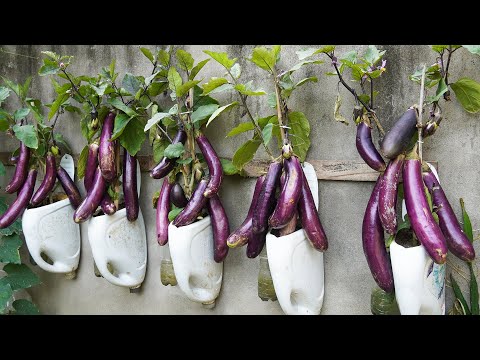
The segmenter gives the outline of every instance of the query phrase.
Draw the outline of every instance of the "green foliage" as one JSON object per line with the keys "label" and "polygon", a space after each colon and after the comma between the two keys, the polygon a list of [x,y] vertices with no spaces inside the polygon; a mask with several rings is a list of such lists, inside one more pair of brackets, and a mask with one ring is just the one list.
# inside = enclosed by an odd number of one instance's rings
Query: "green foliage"
{"label": "green foliage", "polygon": [[38,307],[30,301],[26,299],[19,299],[14,301],[12,305],[15,310],[15,315],[39,315],[40,313]]}
{"label": "green foliage", "polygon": [[171,144],[167,146],[167,147],[164,151],[164,156],[170,159],[173,159],[181,157],[185,151],[184,145],[181,143],[174,143],[176,144]]}
{"label": "green foliage", "polygon": [[171,209],[168,215],[168,218],[169,222],[172,222],[184,208],[178,208],[174,205],[172,203],[172,211]]}
{"label": "green foliage", "polygon": [[238,173],[238,169],[233,165],[233,162],[228,159],[220,158],[221,166],[222,164],[222,169],[225,175],[233,175]]}
{"label": "green foliage", "polygon": [[244,165],[251,161],[253,159],[256,152],[261,144],[261,140],[255,135],[254,138],[244,143],[241,147],[237,149],[232,159],[232,162],[235,167],[240,170],[243,169]]}
{"label": "green foliage", "polygon": [[450,84],[451,88],[455,93],[457,99],[467,112],[472,113],[477,113],[480,109],[480,84],[474,80],[469,78],[462,78],[454,83]]}
{"label": "green foliage", "polygon": [[265,47],[257,47],[253,49],[251,57],[247,59],[252,62],[256,65],[262,69],[267,71],[273,74],[276,63],[279,61],[281,48],[278,44],[269,49]]}
{"label": "green foliage", "polygon": [[203,52],[210,56],[211,57],[216,61],[223,66],[228,70],[230,70],[236,62],[237,60],[236,58],[232,59],[230,59],[227,53],[223,52],[216,52],[204,50]]}
{"label": "green foliage", "polygon": [[19,249],[23,243],[18,234],[13,234],[9,236],[0,236],[0,263],[7,263],[20,264],[21,262],[19,251]]}
{"label": "green foliage", "polygon": [[28,147],[33,149],[37,149],[39,144],[38,140],[38,136],[35,127],[32,125],[25,125],[21,126],[17,125],[12,126],[16,137],[21,141]]}
{"label": "green foliage", "polygon": [[87,161],[88,159],[89,147],[87,144],[82,150],[80,154],[79,159],[77,165],[77,175],[79,179],[83,178],[85,176]]}
{"label": "green foliage", "polygon": [[8,275],[0,279],[0,285],[9,284],[13,291],[14,290],[23,289],[32,287],[41,283],[40,279],[38,277],[29,267],[24,264],[18,264],[8,263],[2,268]]}
{"label": "green foliage", "polygon": [[235,101],[231,103],[218,108],[218,109],[214,111],[208,120],[206,124],[207,127],[215,118],[216,118],[223,112],[231,109],[239,104],[237,101]]}

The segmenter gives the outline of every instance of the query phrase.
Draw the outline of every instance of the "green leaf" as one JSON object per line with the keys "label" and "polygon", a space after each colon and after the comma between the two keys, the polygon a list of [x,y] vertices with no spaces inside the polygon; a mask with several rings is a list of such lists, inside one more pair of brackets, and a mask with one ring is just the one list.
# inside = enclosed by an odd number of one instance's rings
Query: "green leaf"
{"label": "green leaf", "polygon": [[234,88],[233,84],[228,83],[220,86],[209,92],[210,95],[217,93],[218,93],[229,90],[234,89]]}
{"label": "green leaf", "polygon": [[224,84],[228,83],[228,80],[224,78],[221,78],[213,77],[208,81],[210,82],[205,83],[202,85],[203,91],[202,95],[206,95],[210,93],[211,91]]}
{"label": "green leaf", "polygon": [[0,279],[0,284],[10,284],[12,290],[15,290],[29,288],[36,285],[41,283],[41,282],[37,275],[28,267],[24,264],[15,264],[9,263],[2,268],[8,275]]}
{"label": "green leaf", "polygon": [[[0,230],[0,235],[6,236],[10,236],[14,234],[21,234],[22,230],[21,217],[18,217],[13,224],[8,227],[1,229]],[[6,203],[5,204],[5,200],[2,196],[2,198],[0,198],[0,215],[1,215],[6,211],[8,207]]]}
{"label": "green leaf", "polygon": [[169,86],[173,93],[177,94],[177,88],[181,86],[182,84],[182,79],[175,67],[171,66],[169,69],[167,77],[169,82]]}
{"label": "green leaf", "polygon": [[463,47],[473,54],[480,55],[480,45],[462,45]]}
{"label": "green leaf", "polygon": [[440,100],[444,93],[448,91],[448,87],[445,82],[444,78],[441,78],[439,82],[438,81],[438,86],[436,91],[436,95],[427,98],[427,103],[430,103],[437,102]]}
{"label": "green leaf", "polygon": [[238,103],[237,101],[236,101],[229,104],[223,106],[217,109],[210,117],[206,125],[208,128],[208,125],[224,111],[227,110],[229,110],[239,104]]}
{"label": "green leaf", "polygon": [[438,53],[440,53],[449,47],[448,45],[432,45],[432,50]]}
{"label": "green leaf", "polygon": [[6,87],[0,86],[0,107],[2,103],[2,102],[6,100],[10,95],[10,89],[9,89]]}
{"label": "green leaf", "polygon": [[167,81],[157,81],[159,82],[154,82],[150,84],[147,90],[147,94],[151,97],[153,97],[157,96],[161,93],[169,89],[169,85]]}
{"label": "green leaf", "polygon": [[268,49],[265,47],[257,47],[253,49],[251,58],[246,58],[255,64],[262,69],[267,71],[273,73],[275,65],[279,59],[280,47],[281,46],[277,45],[272,47],[272,49]]}
{"label": "green leaf", "polygon": [[69,98],[69,95],[65,93],[58,95],[58,96],[52,104],[50,108],[50,110],[48,114],[48,120],[50,120],[56,113],[62,104],[66,102]]}
{"label": "green leaf", "polygon": [[276,100],[276,94],[274,93],[269,93],[267,98],[267,102],[268,106],[272,108],[276,108],[277,105]]}
{"label": "green leaf", "polygon": [[[144,82],[145,86],[149,86],[152,82],[157,76],[159,73],[158,71],[154,73],[146,78]],[[137,93],[143,91],[143,89],[139,89],[137,92]]]}
{"label": "green leaf", "polygon": [[30,109],[28,108],[23,108],[16,110],[14,113],[14,120],[17,122],[23,119],[30,113]]}
{"label": "green leaf", "polygon": [[468,78],[463,78],[450,85],[455,93],[458,100],[467,112],[474,113],[478,112],[480,109],[480,84],[472,79]]}
{"label": "green leaf", "polygon": [[114,140],[121,136],[123,132],[128,124],[134,117],[129,117],[127,114],[123,113],[118,113],[115,118],[114,125],[114,129],[113,131],[111,140]]}
{"label": "green leaf", "polygon": [[273,125],[272,123],[269,123],[263,128],[262,132],[262,136],[266,146],[267,145],[268,145],[271,139],[272,135]]}
{"label": "green leaf", "polygon": [[95,92],[100,97],[104,95],[107,88],[108,88],[109,84],[105,82],[105,83],[100,84],[98,87],[93,85],[90,85],[91,87]]}
{"label": "green leaf", "polygon": [[471,312],[469,307],[464,297],[458,284],[451,273],[450,272],[450,276],[451,282],[455,297],[459,300],[463,307],[466,315],[471,315]]}
{"label": "green leaf", "polygon": [[185,151],[184,145],[180,142],[181,143],[177,143],[168,145],[164,152],[164,156],[170,159],[175,159],[181,157]]}
{"label": "green leaf", "polygon": [[299,60],[302,60],[312,56],[319,53],[328,53],[332,52],[335,48],[335,46],[331,45],[327,45],[319,49],[313,48],[309,48],[304,50],[296,51]]}
{"label": "green leaf", "polygon": [[146,137],[144,131],[144,122],[137,118],[135,118],[129,121],[122,134],[119,138],[121,145],[134,157],[140,149]]}
{"label": "green leaf", "polygon": [[143,82],[144,81],[140,81],[137,77],[130,73],[126,73],[122,81],[122,87],[126,90],[127,90],[129,94],[134,95],[140,88]]}
{"label": "green leaf", "polygon": [[298,70],[302,67],[306,65],[313,64],[321,64],[325,62],[321,60],[310,60],[308,61],[303,61],[297,64],[288,70],[288,73],[291,73]]}
{"label": "green leaf", "polygon": [[28,106],[33,113],[34,116],[36,120],[43,123],[43,115],[41,109],[42,105],[41,101],[37,99],[27,98],[26,101],[27,106]]}
{"label": "green leaf", "polygon": [[2,76],[2,79],[7,87],[11,89],[16,94],[20,97],[22,92],[20,89],[20,85],[13,82],[6,78]]}
{"label": "green leaf", "polygon": [[110,104],[117,109],[122,111],[130,117],[137,116],[137,113],[132,109],[127,106],[118,98],[109,98],[108,101],[109,105]]}
{"label": "green leaf", "polygon": [[334,119],[337,121],[342,123],[346,125],[349,125],[349,123],[347,119],[340,113],[341,103],[342,105],[342,100],[340,96],[340,94],[337,94],[335,103],[334,108]]}
{"label": "green leaf", "polygon": [[[173,221],[184,208],[179,208],[175,207],[169,212],[168,217],[168,219],[170,222]],[[166,181],[165,179],[164,181]]]}
{"label": "green leaf", "polygon": [[252,160],[256,152],[261,144],[261,140],[256,137],[252,138],[254,139],[249,140],[242,145],[235,153],[232,159],[232,163],[237,169],[241,170],[244,166],[246,164]]}
{"label": "green leaf", "polygon": [[310,133],[310,126],[308,121],[305,115],[301,112],[292,112],[287,115],[289,119],[288,124],[290,128],[289,132],[290,138],[295,154],[299,156],[301,162],[304,162],[308,151],[310,146],[310,141],[309,137]]}
{"label": "green leaf", "polygon": [[188,71],[192,69],[194,64],[194,60],[191,54],[186,51],[182,49],[178,49],[176,53],[176,57],[180,68],[186,71]]}
{"label": "green leaf", "polygon": [[180,164],[185,165],[190,163],[194,160],[190,157],[188,158],[179,160],[178,158],[176,161],[179,165]]}
{"label": "green leaf", "polygon": [[240,64],[237,63],[233,65],[230,70],[231,75],[236,79],[238,79],[240,77],[241,73],[241,68]]}
{"label": "green leaf", "polygon": [[150,61],[153,64],[155,60],[154,57],[154,56],[151,51],[147,48],[141,47],[140,50]]}
{"label": "green leaf", "polygon": [[382,57],[385,53],[387,51],[380,51],[373,45],[369,45],[364,57],[364,59],[368,64],[372,66],[376,64]]}
{"label": "green leaf", "polygon": [[391,234],[385,242],[385,245],[388,249],[393,241],[394,239],[395,241],[395,235],[393,234]]}
{"label": "green leaf", "polygon": [[210,96],[202,96],[203,90],[200,86],[196,85],[194,88],[194,96],[193,107],[193,111],[197,110],[200,106],[202,106],[210,104],[219,104],[219,102],[215,99]]}
{"label": "green leaf", "polygon": [[202,61],[201,61],[194,66],[191,71],[189,76],[189,80],[193,80],[200,71],[210,60],[211,59],[206,59]]}
{"label": "green leaf", "polygon": [[54,52],[50,51],[41,51],[41,53],[53,59],[54,60],[58,61],[60,58],[60,56]]}
{"label": "green leaf", "polygon": [[12,234],[11,236],[0,236],[0,263],[9,263],[20,264],[21,262],[19,250],[23,243],[20,237],[16,234]]}
{"label": "green leaf", "polygon": [[174,104],[168,111],[168,112],[170,115],[174,115],[178,113],[178,104]]}
{"label": "green leaf", "polygon": [[202,120],[206,119],[206,118],[211,116],[219,107],[219,105],[217,104],[207,104],[209,105],[205,105],[201,106],[196,110],[192,113],[191,118],[192,122],[195,123]]}
{"label": "green leaf", "polygon": [[223,173],[228,176],[231,175],[237,174],[238,173],[238,169],[233,165],[232,161],[228,159],[220,158],[221,166],[222,164]]}
{"label": "green leaf", "polygon": [[462,211],[463,223],[463,231],[470,241],[470,242],[474,242],[472,226],[469,215],[468,214],[465,208],[465,206],[463,198],[460,198],[460,203]]}
{"label": "green leaf", "polygon": [[89,146],[87,144],[82,150],[80,154],[77,166],[77,175],[79,179],[83,178],[85,175],[86,168],[88,157],[89,150]]}
{"label": "green leaf", "polygon": [[238,126],[234,128],[228,133],[226,137],[232,137],[245,132],[249,131],[254,130],[254,125],[250,122],[245,122],[238,125]]}
{"label": "green leaf", "polygon": [[4,176],[6,175],[6,171],[4,166],[2,162],[0,162],[0,176]]}
{"label": "green leaf", "polygon": [[152,118],[148,120],[147,124],[145,126],[144,130],[145,132],[149,130],[150,128],[154,126],[165,117],[168,117],[172,114],[168,113],[160,112],[161,113],[156,113]]}
{"label": "green leaf", "polygon": [[164,151],[169,144],[170,144],[168,140],[163,138],[159,140],[155,140],[153,143],[153,151],[154,159],[155,163],[157,163],[162,159],[164,155]]}
{"label": "green leaf", "polygon": [[57,62],[48,59],[44,59],[44,65],[39,69],[38,73],[40,76],[44,76],[57,74],[60,70],[60,68]]}
{"label": "green leaf", "polygon": [[296,83],[294,87],[296,88],[308,82],[318,82],[318,78],[316,77],[308,77],[303,79]]}
{"label": "green leaf", "polygon": [[261,89],[253,90],[251,88],[252,81],[248,82],[250,83],[244,84],[236,84],[234,88],[243,95],[252,96],[266,95],[266,93],[265,91]]}
{"label": "green leaf", "polygon": [[472,315],[480,315],[479,300],[478,284],[476,278],[475,273],[473,269],[473,264],[470,262],[468,262],[468,265],[470,273],[470,305]]}
{"label": "green leaf", "polygon": [[33,149],[37,149],[38,147],[38,139],[36,131],[34,126],[32,125],[25,125],[21,126],[17,125],[14,125],[13,129],[15,133],[15,136],[21,141],[28,147]]}
{"label": "green leaf", "polygon": [[5,312],[7,305],[11,298],[13,294],[13,291],[11,287],[8,283],[4,284],[0,283],[0,314],[2,314]]}
{"label": "green leaf", "polygon": [[181,97],[188,93],[188,91],[201,81],[198,80],[190,80],[177,87],[176,91],[176,95],[177,97]]}
{"label": "green leaf", "polygon": [[15,310],[16,310],[15,315],[39,315],[40,313],[38,307],[30,301],[26,299],[19,299],[14,301],[12,305]]}
{"label": "green leaf", "polygon": [[202,51],[211,57],[216,61],[226,68],[228,70],[230,70],[237,60],[237,58],[231,59],[229,58],[227,53],[225,52],[215,52],[204,50],[205,51]]}

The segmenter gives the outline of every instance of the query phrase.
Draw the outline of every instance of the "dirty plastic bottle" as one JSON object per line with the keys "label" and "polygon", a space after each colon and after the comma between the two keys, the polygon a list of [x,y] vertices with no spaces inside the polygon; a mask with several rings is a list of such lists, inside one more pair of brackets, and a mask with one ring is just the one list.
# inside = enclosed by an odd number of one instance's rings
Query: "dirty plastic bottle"
{"label": "dirty plastic bottle", "polygon": [[397,302],[396,303],[395,293],[387,293],[382,289],[377,286],[371,291],[371,311],[373,315],[400,315],[400,313]]}
{"label": "dirty plastic bottle", "polygon": [[269,301],[267,300],[276,301],[277,297],[275,290],[269,266],[266,247],[262,251],[259,256],[259,262],[258,285],[258,296],[264,301]]}
{"label": "dirty plastic bottle", "polygon": [[160,273],[161,283],[165,286],[171,285],[176,287],[177,283],[174,270],[173,263],[171,259],[169,245],[167,244],[163,246],[164,254],[163,258],[161,262]]}

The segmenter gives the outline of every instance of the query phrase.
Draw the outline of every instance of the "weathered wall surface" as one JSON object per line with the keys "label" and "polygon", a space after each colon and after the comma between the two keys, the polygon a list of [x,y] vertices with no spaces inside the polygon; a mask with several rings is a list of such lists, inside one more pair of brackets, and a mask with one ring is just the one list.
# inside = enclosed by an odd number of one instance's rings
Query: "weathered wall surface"
{"label": "weathered wall surface", "polygon": [[[161,286],[159,274],[163,249],[156,244],[154,211],[151,207],[151,195],[160,188],[161,182],[150,179],[148,174],[143,174],[141,205],[146,224],[148,240],[148,269],[142,292],[136,295],[94,276],[92,256],[88,242],[86,228],[82,226],[83,241],[80,265],[76,281],[65,280],[63,276],[47,273],[35,268],[44,283],[30,290],[42,313],[71,314],[83,313],[96,314],[282,314],[279,302],[262,302],[257,296],[258,259],[252,260],[246,258],[244,248],[231,250],[225,263],[223,287],[215,309],[209,310],[186,299],[178,288]],[[321,218],[329,238],[330,247],[325,255],[326,290],[322,314],[370,314],[370,291],[374,284],[363,253],[361,241],[361,227],[364,210],[374,184],[322,180],[319,184],[320,210]],[[478,185],[480,181],[480,115],[469,115],[454,101],[443,107],[445,117],[439,132],[425,143],[425,158],[439,161],[442,184],[456,212],[460,211],[458,198],[465,197],[474,227],[480,227],[480,191]],[[303,111],[311,123],[311,148],[306,159],[359,159],[355,146],[355,125],[345,126],[333,121],[333,108],[337,86],[337,78],[322,75],[330,65],[303,69],[300,75],[319,76],[319,83],[306,85],[292,96],[290,108]],[[27,55],[35,58],[0,53],[0,74],[21,82],[27,75],[36,73],[41,64],[40,50],[48,50],[75,56],[71,72],[95,74],[114,57],[121,73],[148,74],[150,70],[148,63],[136,46],[2,46],[7,51]],[[380,96],[377,102],[379,117],[387,130],[407,107],[418,101],[418,86],[408,80],[408,76],[417,65],[423,62],[430,64],[435,61],[435,56],[428,46],[377,46],[387,51],[388,71],[379,81]],[[237,227],[244,219],[253,190],[254,180],[235,176],[226,178],[220,194],[233,228]],[[230,128],[240,122],[239,109],[221,117],[207,132],[220,156],[232,156],[234,150],[248,137],[224,138]],[[456,52],[451,68],[452,80],[466,75],[480,81],[480,60],[463,50]],[[76,153],[80,152],[86,141],[80,136],[79,119],[66,114],[58,127],[66,136]],[[198,61],[207,57],[201,50],[227,51],[232,57],[243,59],[249,55],[253,46],[185,46]],[[253,64],[240,60],[245,77],[266,90],[273,91],[266,72],[256,69]],[[33,84],[34,96],[48,102],[54,99],[49,79],[35,77]],[[283,46],[280,68],[285,68],[297,62],[295,51],[305,46]],[[252,112],[267,116],[270,110],[266,105],[266,99],[250,99]],[[224,73],[220,67],[212,61],[201,71],[204,79]],[[351,96],[342,88],[344,115],[348,114],[353,105]],[[0,151],[14,150],[15,142],[0,136]],[[364,46],[338,46],[339,53],[353,49],[364,49]],[[234,100],[234,94],[222,94],[220,101]],[[10,167],[6,177],[0,179],[2,187],[12,172]],[[447,289],[448,298],[447,309],[451,307],[450,289]],[[141,153],[150,153],[150,149],[145,145]]]}

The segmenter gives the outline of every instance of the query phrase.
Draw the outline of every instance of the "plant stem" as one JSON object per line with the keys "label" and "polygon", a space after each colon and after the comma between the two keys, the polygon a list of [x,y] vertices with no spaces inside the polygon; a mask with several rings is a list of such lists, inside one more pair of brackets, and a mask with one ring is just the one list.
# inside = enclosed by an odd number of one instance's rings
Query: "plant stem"
{"label": "plant stem", "polygon": [[120,91],[116,85],[114,81],[112,81],[112,86],[115,91],[120,97],[121,101],[125,104],[125,102],[122,95],[121,95]]}
{"label": "plant stem", "polygon": [[277,114],[280,131],[281,139],[282,137],[282,142],[284,145],[288,143],[288,140],[286,136],[285,137],[285,132],[283,126],[283,118],[282,109],[280,105],[280,94],[279,87],[276,81],[275,82],[275,90],[276,96],[277,110]]}
{"label": "plant stem", "polygon": [[418,114],[417,120],[418,142],[418,150],[421,164],[423,161],[423,148],[422,146],[423,142],[422,137],[423,126],[422,121],[423,111],[424,93],[425,77],[426,65],[424,64],[423,66],[421,82],[420,95]]}
{"label": "plant stem", "polygon": [[[144,96],[148,88],[153,81],[147,86],[145,85],[143,88],[143,90],[139,98],[139,99],[143,96]],[[153,64],[153,68],[151,74],[152,75],[154,74],[157,66],[157,62],[156,60]],[[134,98],[130,100],[126,103],[127,106],[135,100],[135,98]]]}
{"label": "plant stem", "polygon": [[373,110],[373,103],[374,93],[373,80],[369,75],[370,81],[370,106]]}
{"label": "plant stem", "polygon": [[95,112],[96,108],[90,99],[85,98],[79,91],[78,87],[77,87],[68,74],[65,69],[62,69],[63,74],[64,73],[68,80],[71,84],[73,88],[76,92],[83,100],[88,102],[90,105],[92,109],[93,112],[94,110]]}
{"label": "plant stem", "polygon": [[157,126],[167,138],[168,139],[171,144],[172,142],[172,140],[166,131],[158,124],[157,125]]}

